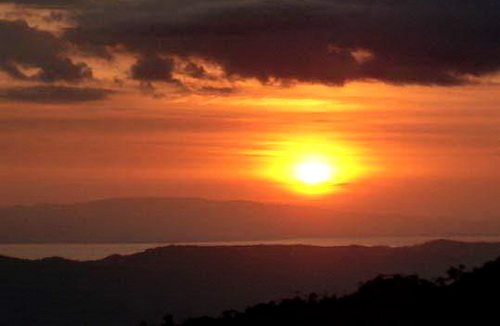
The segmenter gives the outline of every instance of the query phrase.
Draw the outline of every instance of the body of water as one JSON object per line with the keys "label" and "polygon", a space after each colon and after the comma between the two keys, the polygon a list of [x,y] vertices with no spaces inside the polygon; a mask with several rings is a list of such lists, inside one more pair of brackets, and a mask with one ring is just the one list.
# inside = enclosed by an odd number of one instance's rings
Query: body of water
{"label": "body of water", "polygon": [[126,255],[141,252],[147,249],[171,245],[225,246],[236,245],[288,245],[299,244],[319,246],[343,246],[352,245],[375,246],[387,246],[396,247],[420,244],[439,239],[444,239],[468,242],[500,242],[500,236],[445,236],[441,237],[431,236],[405,236],[403,237],[353,237],[331,238],[308,238],[292,239],[245,241],[204,242],[146,243],[124,243],[102,244],[89,243],[85,244],[0,244],[0,255],[20,258],[33,259],[37,259],[56,256],[76,260],[94,260],[101,259],[114,254]]}

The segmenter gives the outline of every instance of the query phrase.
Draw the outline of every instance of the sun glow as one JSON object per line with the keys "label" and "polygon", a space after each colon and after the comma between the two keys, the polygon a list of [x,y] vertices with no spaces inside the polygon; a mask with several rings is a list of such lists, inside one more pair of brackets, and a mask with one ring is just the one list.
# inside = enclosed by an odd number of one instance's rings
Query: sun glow
{"label": "sun glow", "polygon": [[338,191],[343,188],[361,175],[363,171],[359,162],[355,159],[356,155],[351,148],[338,142],[331,142],[321,139],[309,137],[303,137],[296,140],[289,140],[278,143],[277,148],[271,151],[272,159],[265,171],[266,177],[276,180],[290,190],[307,195],[322,195]]}

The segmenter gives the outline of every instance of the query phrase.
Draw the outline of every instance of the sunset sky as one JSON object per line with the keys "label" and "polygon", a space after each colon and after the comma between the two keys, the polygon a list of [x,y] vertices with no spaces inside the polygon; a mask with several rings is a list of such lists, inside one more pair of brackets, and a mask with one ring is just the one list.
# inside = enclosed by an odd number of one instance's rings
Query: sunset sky
{"label": "sunset sky", "polygon": [[[500,217],[500,1],[488,0],[278,0],[272,1],[240,0],[0,0],[0,205],[71,202],[110,197],[193,197],[316,205],[348,211],[371,211],[476,218]],[[311,160],[328,166],[329,180],[310,186],[297,178],[297,166]]]}

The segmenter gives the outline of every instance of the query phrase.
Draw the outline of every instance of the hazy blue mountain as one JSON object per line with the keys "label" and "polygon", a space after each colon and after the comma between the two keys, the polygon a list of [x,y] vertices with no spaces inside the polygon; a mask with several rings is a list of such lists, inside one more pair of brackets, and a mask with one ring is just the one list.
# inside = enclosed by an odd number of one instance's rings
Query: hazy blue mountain
{"label": "hazy blue mountain", "polygon": [[0,308],[1,324],[6,326],[49,325],[100,325],[117,326],[138,325],[141,319],[157,321],[166,313],[172,313],[178,320],[186,317],[215,314],[227,309],[241,309],[248,305],[269,300],[292,296],[296,293],[336,293],[340,295],[354,291],[360,282],[372,278],[380,273],[416,273],[423,277],[431,278],[443,275],[449,267],[461,264],[473,267],[500,256],[500,244],[436,241],[421,245],[397,248],[352,246],[340,247],[287,246],[240,246],[218,247],[174,246],[158,248],[127,256],[112,256],[98,261],[78,262],[55,258],[39,260],[25,260],[4,257],[0,258]]}
{"label": "hazy blue mountain", "polygon": [[439,236],[446,234],[486,234],[500,229],[500,221],[482,221],[477,219],[469,221],[440,218],[421,218],[413,216],[401,216],[386,214],[361,214],[336,212],[318,208],[299,206],[266,204],[241,201],[212,201],[200,199],[138,198],[134,199],[112,199],[65,205],[49,205],[21,206],[0,208],[0,242],[12,242],[23,243],[32,242],[141,242],[255,240],[294,237],[313,237],[387,235],[410,235],[421,234]]}

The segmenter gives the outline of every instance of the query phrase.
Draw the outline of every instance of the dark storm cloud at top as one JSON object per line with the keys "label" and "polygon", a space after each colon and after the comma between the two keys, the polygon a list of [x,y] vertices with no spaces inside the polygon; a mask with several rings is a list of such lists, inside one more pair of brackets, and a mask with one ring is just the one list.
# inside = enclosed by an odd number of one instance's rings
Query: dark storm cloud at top
{"label": "dark storm cloud at top", "polygon": [[[89,67],[83,63],[75,63],[70,59],[64,55],[65,48],[63,43],[57,38],[50,33],[33,28],[29,26],[24,22],[18,21],[13,22],[0,20],[0,70],[17,79],[31,79],[45,82],[62,81],[75,82],[91,77],[92,73]],[[27,75],[20,67],[39,68],[39,71],[33,75]]]}
{"label": "dark storm cloud at top", "polygon": [[[186,58],[199,57],[219,63],[229,75],[257,78],[264,82],[272,78],[340,85],[348,81],[372,79],[398,84],[451,85],[467,83],[469,77],[475,77],[497,72],[500,67],[500,0],[318,0],[300,1],[288,0],[264,1],[210,0],[144,0],[140,1],[120,1],[84,2],[77,11],[78,27],[68,31],[66,37],[82,47],[95,49],[109,45],[122,45],[142,58],[146,53],[149,57],[175,55]],[[141,60],[148,66],[135,65],[136,72],[153,71],[152,61]],[[45,1],[23,0],[41,5]],[[158,61],[161,69],[165,69],[165,62]],[[53,6],[58,0],[50,0]]]}

